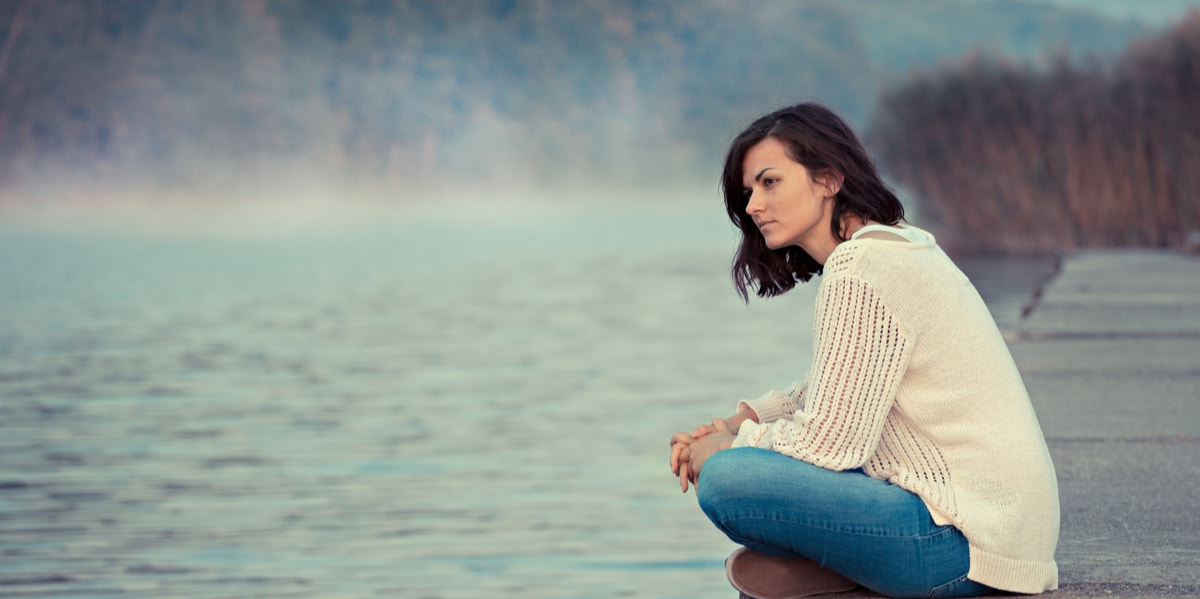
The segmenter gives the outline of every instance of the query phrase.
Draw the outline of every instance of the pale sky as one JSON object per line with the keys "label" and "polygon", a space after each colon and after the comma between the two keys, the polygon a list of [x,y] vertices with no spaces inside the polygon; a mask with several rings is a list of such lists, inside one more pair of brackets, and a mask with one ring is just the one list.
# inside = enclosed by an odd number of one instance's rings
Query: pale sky
{"label": "pale sky", "polygon": [[1124,18],[1134,18],[1145,22],[1151,25],[1162,25],[1179,18],[1191,7],[1200,8],[1200,0],[1034,0],[1041,2],[1095,11],[1111,17]]}

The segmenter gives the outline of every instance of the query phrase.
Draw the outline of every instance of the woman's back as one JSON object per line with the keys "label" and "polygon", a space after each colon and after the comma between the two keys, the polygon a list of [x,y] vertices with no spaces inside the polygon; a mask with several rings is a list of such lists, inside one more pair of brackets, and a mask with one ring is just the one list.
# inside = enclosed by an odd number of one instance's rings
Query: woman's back
{"label": "woman's back", "polygon": [[[1057,485],[1050,457],[1025,388],[1001,334],[976,289],[927,234],[911,228],[924,242],[859,237],[840,245],[830,257],[818,299],[817,346],[821,348],[823,331],[843,329],[821,322],[826,291],[856,281],[893,316],[899,334],[909,346],[902,375],[876,449],[863,468],[868,473],[920,495],[937,523],[957,526],[972,544],[972,570],[990,570],[981,579],[1004,579],[1009,588],[1046,584],[1057,578],[1053,557],[1059,526]],[[865,347],[851,340],[825,340],[825,346]],[[844,376],[861,377],[866,373],[853,371]],[[820,401],[810,393],[808,401]]]}

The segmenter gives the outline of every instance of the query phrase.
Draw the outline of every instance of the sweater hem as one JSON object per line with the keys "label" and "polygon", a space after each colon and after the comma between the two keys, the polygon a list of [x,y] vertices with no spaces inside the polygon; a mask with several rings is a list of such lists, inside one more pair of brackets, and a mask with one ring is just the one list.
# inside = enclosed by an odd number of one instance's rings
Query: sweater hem
{"label": "sweater hem", "polygon": [[1002,591],[1029,594],[1035,594],[1058,589],[1058,568],[1054,561],[1034,561],[1017,559],[996,555],[972,546],[969,551],[970,559],[970,568],[967,575],[969,579]]}

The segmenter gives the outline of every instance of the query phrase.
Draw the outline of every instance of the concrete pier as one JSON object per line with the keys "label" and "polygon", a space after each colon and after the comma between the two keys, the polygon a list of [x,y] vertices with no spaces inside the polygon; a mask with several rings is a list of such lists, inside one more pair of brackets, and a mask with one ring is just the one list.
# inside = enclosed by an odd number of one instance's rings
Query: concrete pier
{"label": "concrete pier", "polygon": [[1059,478],[1063,520],[1058,555],[1061,585],[1058,597],[1200,597],[1200,409],[1200,258],[1175,253],[1146,251],[1093,251],[1071,256],[1037,298],[1029,315],[1014,328],[1010,345],[1027,384],[1049,443]]}

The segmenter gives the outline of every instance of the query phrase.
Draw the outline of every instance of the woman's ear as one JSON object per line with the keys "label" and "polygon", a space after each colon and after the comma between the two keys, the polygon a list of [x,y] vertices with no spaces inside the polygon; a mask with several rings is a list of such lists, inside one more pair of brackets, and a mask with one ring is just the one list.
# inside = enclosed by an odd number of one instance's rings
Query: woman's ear
{"label": "woman's ear", "polygon": [[832,168],[828,168],[821,176],[819,182],[827,193],[826,197],[833,197],[841,190],[844,180],[844,176],[840,172]]}

